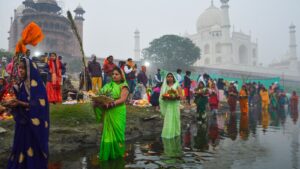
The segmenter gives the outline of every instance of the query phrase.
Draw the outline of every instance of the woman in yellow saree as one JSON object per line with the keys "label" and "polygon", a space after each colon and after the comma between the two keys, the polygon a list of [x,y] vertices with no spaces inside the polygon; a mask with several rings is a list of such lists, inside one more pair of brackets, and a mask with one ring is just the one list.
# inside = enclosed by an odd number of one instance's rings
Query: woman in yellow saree
{"label": "woman in yellow saree", "polygon": [[261,91],[260,92],[261,99],[262,105],[263,112],[265,110],[268,110],[269,102],[270,104],[269,94],[265,87],[263,86]]}
{"label": "woman in yellow saree", "polygon": [[113,103],[109,103],[104,105],[100,105],[100,103],[94,102],[96,117],[98,122],[103,122],[102,138],[101,138],[99,158],[101,162],[102,161],[111,160],[124,157],[125,149],[125,138],[126,116],[126,107],[125,102],[128,96],[129,92],[128,86],[125,80],[124,74],[121,69],[117,67],[113,69],[112,77],[112,81],[104,86],[101,91],[105,93],[110,93],[114,99]]}

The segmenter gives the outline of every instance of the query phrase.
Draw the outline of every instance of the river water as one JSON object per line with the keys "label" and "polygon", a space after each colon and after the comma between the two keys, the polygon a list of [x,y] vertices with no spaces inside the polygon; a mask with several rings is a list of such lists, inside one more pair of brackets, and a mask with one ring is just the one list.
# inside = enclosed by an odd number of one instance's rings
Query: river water
{"label": "river water", "polygon": [[49,169],[93,169],[104,168],[111,169],[134,168],[173,168],[202,169],[200,168],[245,169],[296,169],[300,168],[299,140],[300,124],[298,117],[298,111],[290,111],[289,107],[284,107],[279,110],[260,111],[260,108],[252,107],[248,114],[221,112],[216,114],[208,113],[203,122],[193,120],[188,124],[184,124],[184,130],[182,136],[170,140],[163,139],[158,135],[145,138],[140,138],[136,141],[127,143],[126,157],[121,160],[110,161],[105,163],[99,163],[97,159],[98,147],[61,154],[52,156]]}

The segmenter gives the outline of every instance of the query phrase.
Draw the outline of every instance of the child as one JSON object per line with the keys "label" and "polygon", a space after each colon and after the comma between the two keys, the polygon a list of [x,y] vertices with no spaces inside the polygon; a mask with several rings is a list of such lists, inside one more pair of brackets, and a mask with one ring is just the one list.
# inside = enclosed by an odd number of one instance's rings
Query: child
{"label": "child", "polygon": [[157,83],[157,84],[153,89],[153,90],[152,94],[150,98],[150,102],[152,105],[153,106],[154,106],[156,111],[159,111],[159,99],[161,87],[162,83]]}

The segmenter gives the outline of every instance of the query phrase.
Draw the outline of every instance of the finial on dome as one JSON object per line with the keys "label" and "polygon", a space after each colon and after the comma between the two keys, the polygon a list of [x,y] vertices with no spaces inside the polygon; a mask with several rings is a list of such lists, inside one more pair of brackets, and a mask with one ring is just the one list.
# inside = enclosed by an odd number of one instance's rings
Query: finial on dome
{"label": "finial on dome", "polygon": [[215,1],[211,0],[211,6],[214,6],[214,2]]}

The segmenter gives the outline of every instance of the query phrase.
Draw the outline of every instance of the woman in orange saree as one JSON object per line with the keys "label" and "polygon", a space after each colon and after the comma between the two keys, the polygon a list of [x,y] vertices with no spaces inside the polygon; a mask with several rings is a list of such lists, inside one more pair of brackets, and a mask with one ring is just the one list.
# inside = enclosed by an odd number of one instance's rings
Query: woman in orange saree
{"label": "woman in orange saree", "polygon": [[243,85],[241,91],[240,89],[239,97],[240,107],[241,113],[248,113],[248,92],[246,86],[247,85]]}

